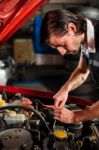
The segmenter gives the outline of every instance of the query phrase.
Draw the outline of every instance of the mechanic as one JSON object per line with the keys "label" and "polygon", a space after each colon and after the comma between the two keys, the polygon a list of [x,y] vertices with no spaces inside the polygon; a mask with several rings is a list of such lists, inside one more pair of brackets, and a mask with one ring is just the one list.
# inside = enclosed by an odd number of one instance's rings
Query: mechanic
{"label": "mechanic", "polygon": [[76,69],[75,69],[68,80],[53,97],[55,101],[54,106],[48,107],[52,109],[53,109],[53,115],[54,119],[58,120],[64,123],[75,123],[83,121],[87,121],[93,119],[99,118],[99,102],[98,100],[93,104],[80,111],[76,111],[76,112],[70,110],[64,107],[65,102],[67,101],[69,92],[80,86],[87,78],[90,72],[91,72],[95,82],[96,86],[99,87],[99,21],[93,20],[88,19],[88,18],[77,15],[70,12],[64,9],[56,9],[58,10],[54,10],[47,12],[43,18],[41,29],[41,44],[47,44],[51,46],[52,48],[56,48],[59,53],[63,56],[66,54],[73,54],[73,55],[81,51],[79,62]]}

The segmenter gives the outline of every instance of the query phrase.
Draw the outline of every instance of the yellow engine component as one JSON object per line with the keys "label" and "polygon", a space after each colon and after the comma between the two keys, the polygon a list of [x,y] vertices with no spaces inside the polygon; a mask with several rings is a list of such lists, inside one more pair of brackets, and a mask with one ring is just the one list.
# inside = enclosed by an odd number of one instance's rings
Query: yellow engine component
{"label": "yellow engine component", "polygon": [[54,130],[53,134],[56,138],[61,139],[66,139],[67,137],[67,132],[65,130],[57,129],[55,130]]}
{"label": "yellow engine component", "polygon": [[6,104],[5,100],[0,99],[0,107],[4,106]]}

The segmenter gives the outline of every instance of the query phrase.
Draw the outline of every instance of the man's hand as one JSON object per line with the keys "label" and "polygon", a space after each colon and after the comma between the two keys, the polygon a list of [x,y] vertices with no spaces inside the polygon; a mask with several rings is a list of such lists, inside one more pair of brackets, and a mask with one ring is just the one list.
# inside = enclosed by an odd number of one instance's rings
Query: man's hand
{"label": "man's hand", "polygon": [[64,108],[56,108],[53,112],[53,117],[54,119],[64,123],[74,123],[75,122],[74,119],[75,113],[72,111],[63,107]]}
{"label": "man's hand", "polygon": [[62,87],[53,97],[53,98],[55,101],[54,105],[56,106],[54,107],[58,107],[62,108],[67,100],[68,96],[68,93],[64,87]]}
{"label": "man's hand", "polygon": [[58,107],[56,107],[53,105],[45,105],[46,108],[53,110],[52,113],[53,111],[53,117],[54,119],[64,123],[74,123],[75,121],[75,113],[72,111],[63,107],[62,108]]}

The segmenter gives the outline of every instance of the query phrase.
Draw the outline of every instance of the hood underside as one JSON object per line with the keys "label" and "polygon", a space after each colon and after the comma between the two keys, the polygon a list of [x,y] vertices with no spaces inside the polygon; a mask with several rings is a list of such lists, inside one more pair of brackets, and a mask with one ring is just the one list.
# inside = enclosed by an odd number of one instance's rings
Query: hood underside
{"label": "hood underside", "polygon": [[13,34],[14,33],[31,17],[40,7],[41,6],[47,2],[47,0],[0,0],[0,46],[4,44]]}

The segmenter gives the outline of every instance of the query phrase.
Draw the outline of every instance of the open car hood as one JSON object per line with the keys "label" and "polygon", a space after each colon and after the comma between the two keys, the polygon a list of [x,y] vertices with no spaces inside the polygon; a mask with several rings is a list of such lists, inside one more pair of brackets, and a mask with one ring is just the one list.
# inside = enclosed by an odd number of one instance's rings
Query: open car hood
{"label": "open car hood", "polygon": [[4,44],[12,35],[14,33],[30,18],[33,14],[34,13],[39,9],[41,5],[46,4],[44,3],[48,1],[49,0],[0,0],[0,46]]}
{"label": "open car hood", "polygon": [[[49,0],[0,0],[0,46],[4,44],[13,34],[14,33],[31,17],[40,7],[41,6],[47,2]],[[53,98],[54,93],[50,93],[38,91],[27,89],[16,87],[6,86],[6,91],[9,93],[16,93],[18,92],[27,95],[38,97],[50,99],[54,99]],[[88,101],[84,100],[81,100],[80,98],[69,96],[68,100],[74,102],[75,102],[84,106],[87,105],[91,105],[92,103]],[[5,87],[0,85],[0,92],[2,92]]]}

